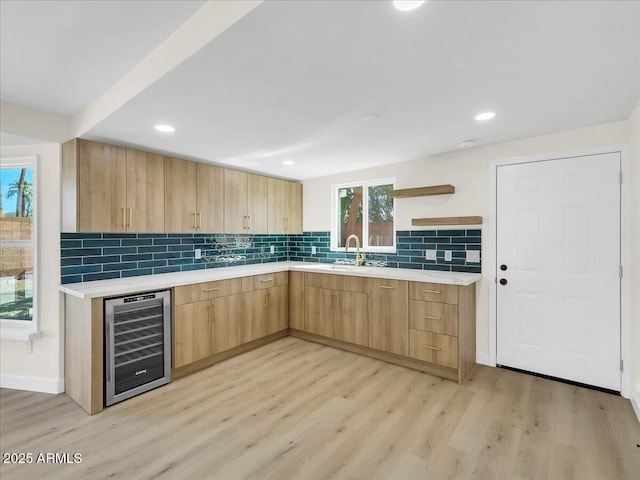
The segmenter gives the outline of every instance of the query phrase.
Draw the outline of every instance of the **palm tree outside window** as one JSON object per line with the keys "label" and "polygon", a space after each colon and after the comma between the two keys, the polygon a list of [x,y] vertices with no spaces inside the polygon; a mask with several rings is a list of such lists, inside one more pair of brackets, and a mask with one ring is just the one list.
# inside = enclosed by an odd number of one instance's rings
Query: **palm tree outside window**
{"label": "palm tree outside window", "polygon": [[31,321],[34,317],[34,303],[35,292],[34,269],[35,264],[34,247],[34,204],[33,159],[3,159],[0,168],[0,320],[20,322]]}

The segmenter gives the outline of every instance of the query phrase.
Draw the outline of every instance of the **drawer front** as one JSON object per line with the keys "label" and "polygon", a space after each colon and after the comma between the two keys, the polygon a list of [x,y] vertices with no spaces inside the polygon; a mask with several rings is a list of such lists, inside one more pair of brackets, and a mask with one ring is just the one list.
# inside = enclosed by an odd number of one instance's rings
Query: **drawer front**
{"label": "drawer front", "polygon": [[353,292],[361,293],[365,293],[365,278],[361,277],[329,274],[310,273],[306,272],[304,278],[305,286]]}
{"label": "drawer front", "polygon": [[453,368],[458,368],[458,338],[414,329],[410,329],[410,357],[448,367]]}
{"label": "drawer front", "polygon": [[288,283],[288,272],[284,271],[270,274],[265,274],[246,277],[242,277],[242,292],[246,292],[269,288],[276,286],[287,285]]}
{"label": "drawer front", "polygon": [[241,293],[242,282],[240,278],[236,279],[232,279],[216,281],[176,287],[174,294],[174,299],[175,305],[180,305],[215,298]]}
{"label": "drawer front", "polygon": [[458,336],[458,327],[457,314],[458,306],[444,303],[428,302],[417,300],[410,300],[410,328],[453,336]]}
{"label": "drawer front", "polygon": [[432,302],[454,304],[458,304],[458,287],[454,285],[448,285],[424,282],[410,282],[410,298],[412,299]]}

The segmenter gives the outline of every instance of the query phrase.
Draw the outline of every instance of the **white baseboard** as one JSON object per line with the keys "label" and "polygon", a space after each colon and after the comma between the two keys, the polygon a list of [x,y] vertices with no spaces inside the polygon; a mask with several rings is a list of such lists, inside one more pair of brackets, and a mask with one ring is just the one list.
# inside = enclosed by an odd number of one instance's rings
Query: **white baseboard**
{"label": "white baseboard", "polygon": [[4,374],[0,374],[0,388],[4,388],[30,391],[46,393],[57,394],[64,392],[64,379],[53,379],[37,377],[32,377]]}
{"label": "white baseboard", "polygon": [[476,352],[476,363],[493,367],[495,367],[495,364],[490,363],[490,357],[488,353],[484,353]]}
{"label": "white baseboard", "polygon": [[637,418],[640,423],[640,392],[634,391],[633,391],[630,399]]}

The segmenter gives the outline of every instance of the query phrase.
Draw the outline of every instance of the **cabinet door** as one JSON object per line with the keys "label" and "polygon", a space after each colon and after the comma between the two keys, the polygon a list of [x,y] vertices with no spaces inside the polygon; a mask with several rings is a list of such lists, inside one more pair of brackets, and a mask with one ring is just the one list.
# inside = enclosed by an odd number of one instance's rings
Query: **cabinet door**
{"label": "cabinet door", "polygon": [[308,332],[327,337],[334,338],[335,297],[332,290],[305,286],[304,291],[304,309],[305,313],[304,324],[304,330]]}
{"label": "cabinet door", "polygon": [[197,163],[197,201],[196,206],[198,231],[206,233],[222,233],[224,230],[224,168]]}
{"label": "cabinet door", "polygon": [[267,334],[278,332],[288,328],[288,287],[284,285],[282,286],[278,286],[267,289],[267,328]]}
{"label": "cabinet door", "polygon": [[174,367],[177,368],[191,363],[211,355],[211,301],[204,301],[177,306],[175,310],[174,329]]}
{"label": "cabinet door", "polygon": [[238,294],[218,298],[211,301],[212,315],[212,353],[218,353],[232,348],[242,343],[242,295]]}
{"label": "cabinet door", "polygon": [[287,206],[288,182],[276,179],[270,178],[268,180],[268,234],[280,234],[285,233],[285,226],[287,214]]}
{"label": "cabinet door", "polygon": [[167,157],[165,159],[165,182],[166,186],[165,201],[165,231],[171,233],[194,233],[196,230],[196,182],[197,164],[193,162]]}
{"label": "cabinet door", "polygon": [[452,368],[458,368],[458,339],[455,337],[417,330],[411,328],[410,335],[410,356],[417,359],[441,365]]}
{"label": "cabinet door", "polygon": [[405,356],[408,356],[408,282],[404,281],[370,278],[366,280],[367,292],[369,296],[369,347],[376,349]]}
{"label": "cabinet door", "polygon": [[286,200],[287,198],[286,233],[291,234],[301,234],[303,229],[302,220],[302,185],[294,182],[287,182],[287,193]]}
{"label": "cabinet door", "polygon": [[288,280],[289,288],[289,323],[291,328],[299,330],[304,330],[304,272],[298,272],[290,271]]}
{"label": "cabinet door", "polygon": [[369,342],[369,336],[368,299],[367,294],[350,292],[334,291],[334,304],[336,307],[334,326],[334,338],[344,341],[360,345],[368,346]]}
{"label": "cabinet door", "polygon": [[78,232],[123,232],[126,228],[126,152],[124,148],[83,140],[78,140],[77,150],[78,160]]}
{"label": "cabinet door", "polygon": [[243,312],[243,323],[242,327],[243,331],[243,344],[263,337],[267,335],[268,327],[268,298],[267,293],[268,289],[247,292],[242,294]]}
{"label": "cabinet door", "polygon": [[164,218],[165,204],[164,200],[165,190],[165,160],[164,156],[134,150],[126,149],[127,209],[126,219],[127,231],[134,232],[145,232],[156,233],[165,231]]}
{"label": "cabinet door", "polygon": [[243,172],[228,169],[224,169],[224,233],[247,233],[247,228],[248,223],[247,202],[248,194],[247,190],[248,186],[247,180],[248,174]]}
{"label": "cabinet door", "polygon": [[260,176],[256,175],[248,174],[247,178],[248,198],[247,196],[248,233],[257,234],[268,234],[268,181],[267,177]]}

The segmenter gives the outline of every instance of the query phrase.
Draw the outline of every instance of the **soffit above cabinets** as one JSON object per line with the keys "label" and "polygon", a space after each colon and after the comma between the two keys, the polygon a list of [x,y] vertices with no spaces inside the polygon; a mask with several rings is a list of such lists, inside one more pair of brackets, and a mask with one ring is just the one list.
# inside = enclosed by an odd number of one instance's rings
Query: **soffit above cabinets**
{"label": "soffit above cabinets", "polygon": [[[387,1],[299,2],[271,1],[255,3],[211,40],[123,104],[76,136],[288,178],[303,179],[400,162],[457,149],[460,140],[473,139],[478,146],[626,119],[640,97],[640,2],[429,2],[413,12],[399,12]],[[86,110],[99,92],[114,83],[124,64],[117,61],[107,68],[114,76],[99,75],[101,66],[68,72],[61,77],[80,94],[82,106],[58,97],[61,105],[53,106],[47,81],[49,70],[34,68],[24,91],[18,89],[16,68],[5,69],[5,58],[17,57],[12,42],[6,42],[3,22],[3,101],[21,102],[29,94],[29,107],[74,115],[80,107]],[[174,7],[175,14],[162,16],[153,5],[166,2],[124,2],[156,19],[159,28],[151,28],[141,14],[140,40],[118,49],[132,64],[141,58],[154,38],[158,46],[173,28],[189,27],[189,13],[201,14],[200,1]],[[29,25],[33,44],[44,46],[57,38],[39,34],[47,24],[42,15],[21,16],[15,9],[2,21]],[[104,21],[95,21],[94,33],[62,27],[61,33],[77,43],[98,41],[94,54],[99,55],[105,28],[112,28],[108,11]],[[54,51],[58,73],[74,65],[64,51]],[[496,111],[496,117],[484,123],[473,120],[477,112]],[[163,136],[152,127],[159,123],[171,124],[177,131]],[[34,49],[31,65],[39,65],[47,51]],[[70,16],[84,14],[72,5],[88,2],[64,2]],[[295,160],[295,166],[282,165],[284,160]],[[89,85],[97,91],[84,92]]]}

